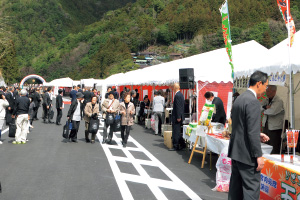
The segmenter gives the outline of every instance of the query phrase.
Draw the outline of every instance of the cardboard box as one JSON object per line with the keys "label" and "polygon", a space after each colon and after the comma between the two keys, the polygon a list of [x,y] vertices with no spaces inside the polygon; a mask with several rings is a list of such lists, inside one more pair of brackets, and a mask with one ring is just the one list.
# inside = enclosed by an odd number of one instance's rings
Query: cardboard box
{"label": "cardboard box", "polygon": [[166,147],[170,149],[173,148],[172,137],[172,131],[165,131],[164,134],[164,142],[165,146],[168,146]]}
{"label": "cardboard box", "polygon": [[167,131],[172,131],[172,125],[166,124],[162,124],[161,127],[162,138],[164,136],[164,132]]}

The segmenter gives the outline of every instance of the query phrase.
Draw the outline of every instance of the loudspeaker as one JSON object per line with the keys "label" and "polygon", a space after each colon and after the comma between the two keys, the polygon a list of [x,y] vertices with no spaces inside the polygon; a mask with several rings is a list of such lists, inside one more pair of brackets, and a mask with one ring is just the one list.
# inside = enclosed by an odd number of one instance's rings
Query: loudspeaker
{"label": "loudspeaker", "polygon": [[179,78],[180,88],[183,89],[194,89],[194,69],[192,68],[187,68],[183,69],[179,69]]}

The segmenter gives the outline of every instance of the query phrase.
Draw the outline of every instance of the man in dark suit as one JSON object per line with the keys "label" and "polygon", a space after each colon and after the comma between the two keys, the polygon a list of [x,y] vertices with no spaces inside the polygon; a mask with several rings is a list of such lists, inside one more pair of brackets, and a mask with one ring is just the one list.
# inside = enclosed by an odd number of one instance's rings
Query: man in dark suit
{"label": "man in dark suit", "polygon": [[86,89],[83,93],[84,97],[84,108],[86,104],[90,102],[91,102],[91,100],[94,95],[91,91],[87,90]]}
{"label": "man in dark suit", "polygon": [[171,149],[168,150],[170,151],[174,151],[183,149],[186,146],[181,134],[181,126],[184,119],[184,99],[183,95],[180,91],[180,87],[178,83],[175,83],[173,87],[174,87],[174,91],[175,95],[173,104],[172,119],[172,136],[173,148]]}
{"label": "man in dark suit", "polygon": [[50,87],[48,87],[46,92],[43,96],[43,101],[44,117],[44,123],[47,123],[46,120],[47,117],[48,119],[48,123],[49,123],[53,123],[50,116],[51,116],[52,102],[50,95],[50,94],[52,90],[52,88]]}
{"label": "man in dark suit", "polygon": [[13,92],[13,95],[15,100],[19,98],[19,90],[21,90],[17,87],[16,87]]}
{"label": "man in dark suit", "polygon": [[76,92],[77,94],[76,86],[73,86],[73,88],[70,93],[71,102],[74,102],[72,101],[76,100]]}
{"label": "man in dark suit", "polygon": [[207,100],[209,102],[210,102],[215,105],[215,108],[216,112],[217,113],[213,114],[211,122],[215,122],[224,124],[225,126],[226,120],[226,115],[224,107],[223,102],[219,97],[214,97],[214,94],[211,92],[206,92],[204,96]]}
{"label": "man in dark suit", "polygon": [[58,92],[58,94],[56,98],[56,106],[57,112],[56,123],[57,125],[61,125],[60,120],[61,122],[62,115],[63,103],[62,96],[63,90],[59,89]]}
{"label": "man in dark suit", "polygon": [[6,124],[8,125],[13,121],[12,119],[12,115],[15,105],[15,97],[13,96],[14,88],[9,88],[5,96],[5,97],[9,103],[9,105],[6,109]]}
{"label": "man in dark suit", "polygon": [[83,90],[82,90],[80,85],[77,86],[77,91],[82,93],[83,95]]}
{"label": "man in dark suit", "polygon": [[33,88],[32,91],[32,93],[30,95],[31,98],[34,103],[35,107],[34,105],[33,111],[33,115],[34,119],[38,120],[37,115],[38,110],[41,100],[39,94],[35,91],[37,90]]}
{"label": "man in dark suit", "polygon": [[228,199],[231,200],[258,200],[260,193],[260,172],[264,165],[264,160],[262,156],[261,143],[269,140],[268,136],[260,132],[261,116],[261,110],[259,101],[257,99],[257,95],[260,95],[265,92],[268,84],[268,74],[259,71],[256,71],[251,75],[249,83],[250,87],[242,94],[237,98],[233,105],[232,112],[232,132],[229,145],[228,157],[232,158],[232,172],[230,181],[229,194]]}

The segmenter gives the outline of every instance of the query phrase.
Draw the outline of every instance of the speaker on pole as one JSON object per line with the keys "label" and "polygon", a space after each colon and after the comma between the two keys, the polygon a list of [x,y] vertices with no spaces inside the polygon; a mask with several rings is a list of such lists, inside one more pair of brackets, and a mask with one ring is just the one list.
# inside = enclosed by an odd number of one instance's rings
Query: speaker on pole
{"label": "speaker on pole", "polygon": [[179,69],[179,80],[180,88],[183,89],[194,89],[194,69],[192,68],[185,68],[183,69]]}

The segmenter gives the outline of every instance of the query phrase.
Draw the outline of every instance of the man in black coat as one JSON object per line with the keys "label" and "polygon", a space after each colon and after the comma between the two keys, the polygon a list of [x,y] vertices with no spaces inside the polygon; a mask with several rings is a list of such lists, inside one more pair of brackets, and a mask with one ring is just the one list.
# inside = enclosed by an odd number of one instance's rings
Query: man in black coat
{"label": "man in black coat", "polygon": [[12,114],[14,110],[15,106],[15,97],[13,96],[14,88],[9,88],[5,96],[5,97],[9,103],[9,105],[6,109],[6,124],[8,125],[13,121],[12,118]]}
{"label": "man in black coat", "polygon": [[84,98],[84,107],[87,103],[91,102],[91,100],[94,95],[93,93],[88,90],[85,90],[85,92],[83,92]]}
{"label": "man in black coat", "polygon": [[50,87],[48,87],[46,92],[43,96],[43,101],[44,117],[44,123],[47,123],[46,120],[47,117],[48,119],[48,123],[52,123],[54,122],[51,121],[51,117],[52,101],[50,95],[50,94],[52,90],[52,88]]}
{"label": "man in black coat", "polygon": [[37,115],[38,109],[41,101],[40,96],[36,91],[37,90],[33,88],[32,90],[32,94],[31,92],[30,96],[35,105],[33,109],[33,115],[34,119],[38,120]]}
{"label": "man in black coat", "polygon": [[56,123],[57,125],[61,125],[61,122],[60,124],[62,116],[63,102],[62,96],[63,90],[59,89],[58,92],[58,94],[56,98],[56,106],[57,112]]}
{"label": "man in black coat", "polygon": [[251,75],[248,90],[239,96],[234,103],[232,109],[232,132],[229,145],[228,157],[232,158],[232,172],[230,182],[229,193],[228,200],[242,200],[240,199],[250,200],[259,199],[260,191],[260,179],[261,181],[260,172],[264,166],[264,160],[262,156],[261,143],[269,140],[268,136],[260,132],[261,125],[261,107],[259,102],[256,97],[264,92],[265,92],[268,84],[268,78],[267,74],[259,71],[256,71]]}
{"label": "man in black coat", "polygon": [[183,95],[180,91],[180,87],[178,83],[175,83],[173,87],[174,87],[174,91],[175,95],[173,104],[172,119],[172,136],[173,148],[168,150],[170,151],[174,151],[183,149],[186,146],[181,134],[181,126],[183,122],[184,118],[184,99]]}
{"label": "man in black coat", "polygon": [[77,91],[83,93],[83,90],[81,89],[81,85],[78,85],[77,87]]}
{"label": "man in black coat", "polygon": [[215,105],[215,114],[213,114],[211,122],[215,122],[224,124],[225,126],[226,120],[226,115],[224,107],[223,102],[219,97],[214,97],[214,94],[211,92],[206,92],[204,96],[207,100],[209,102],[210,102]]}

